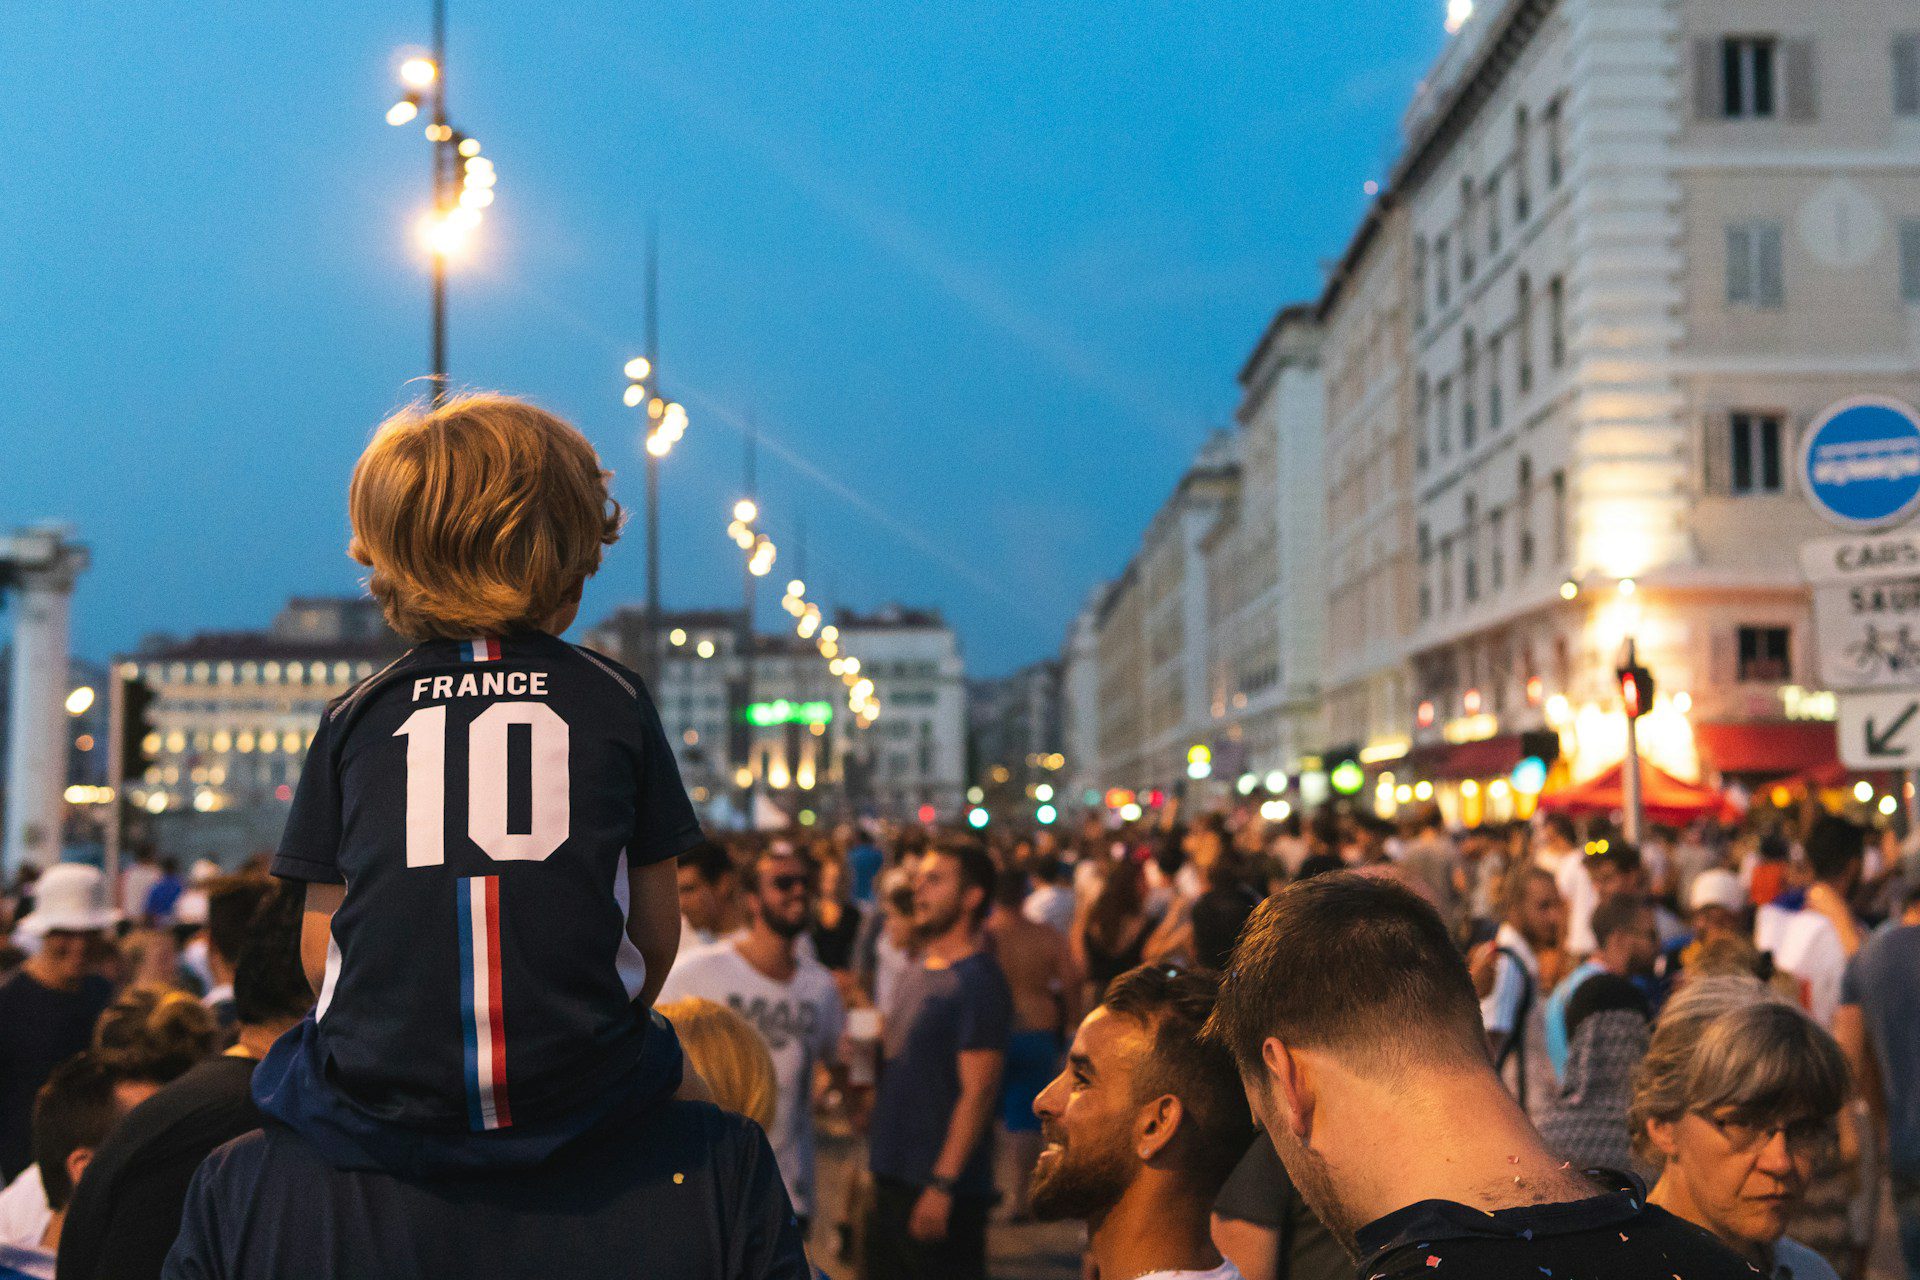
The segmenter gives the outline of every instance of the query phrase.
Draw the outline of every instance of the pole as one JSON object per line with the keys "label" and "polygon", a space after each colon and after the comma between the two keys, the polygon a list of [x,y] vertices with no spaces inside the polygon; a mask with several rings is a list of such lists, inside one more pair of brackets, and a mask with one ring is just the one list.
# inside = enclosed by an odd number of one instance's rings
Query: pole
{"label": "pole", "polygon": [[[436,136],[431,143],[432,206],[437,216],[445,215],[448,159],[453,153],[451,141],[440,138],[447,125],[445,93],[446,65],[445,58],[446,0],[433,0],[433,122]],[[445,253],[435,252],[431,256],[431,319],[432,405],[437,407],[444,403],[448,394],[446,335],[447,270]]]}
{"label": "pole", "polygon": [[[643,635],[645,650],[643,674],[649,681],[656,681],[660,662],[659,621],[661,606],[659,527],[659,460],[649,448],[645,460],[646,525],[646,620]],[[658,347],[658,246],[657,219],[650,219],[648,230],[645,290],[645,354],[650,366],[649,381],[653,388],[660,387]],[[652,423],[642,404],[643,423]]]}
{"label": "pole", "polygon": [[109,663],[108,703],[107,784],[111,796],[104,835],[104,865],[111,905],[124,909],[120,872],[123,836],[126,779],[124,773],[125,727],[125,679],[118,661]]}
{"label": "pole", "polygon": [[[1637,739],[1637,708],[1626,708],[1626,748],[1623,766],[1625,839],[1636,847],[1641,843],[1644,827],[1641,768]],[[1626,666],[1631,668],[1637,665],[1635,643],[1630,637],[1626,642]]]}
{"label": "pole", "polygon": [[[745,718],[753,697],[755,650],[754,628],[755,578],[750,568],[751,552],[743,562],[743,601],[735,646],[739,662],[731,711],[741,728],[742,758],[735,767],[747,769],[746,783],[740,790],[741,812],[746,828],[751,829],[754,822],[755,781],[752,772],[752,753],[754,741],[754,726]],[[749,500],[756,497],[756,442],[754,425],[750,417],[744,439],[745,491]]]}

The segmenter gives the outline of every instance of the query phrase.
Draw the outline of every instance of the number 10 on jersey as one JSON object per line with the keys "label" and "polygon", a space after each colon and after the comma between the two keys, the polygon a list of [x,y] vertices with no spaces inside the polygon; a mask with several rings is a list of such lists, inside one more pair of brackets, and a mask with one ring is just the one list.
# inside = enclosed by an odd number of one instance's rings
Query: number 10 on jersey
{"label": "number 10 on jersey", "polygon": [[[544,702],[494,702],[468,726],[467,836],[496,861],[543,861],[568,837],[570,821],[569,736],[568,724]],[[406,861],[409,867],[440,866],[445,860],[447,705],[416,709],[393,735],[407,739]],[[530,814],[526,832],[509,832],[510,726],[527,726]]]}

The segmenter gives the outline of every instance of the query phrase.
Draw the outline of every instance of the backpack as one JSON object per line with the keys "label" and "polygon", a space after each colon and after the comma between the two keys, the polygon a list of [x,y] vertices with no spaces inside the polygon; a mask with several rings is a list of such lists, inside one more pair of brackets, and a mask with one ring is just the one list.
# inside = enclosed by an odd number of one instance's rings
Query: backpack
{"label": "backpack", "polygon": [[1501,1046],[1495,1061],[1496,1071],[1503,1073],[1508,1061],[1517,1057],[1516,1099],[1525,1111],[1528,1101],[1527,1059],[1524,1049],[1531,1010],[1535,996],[1535,984],[1531,973],[1517,952],[1509,947],[1499,947],[1496,953],[1509,959],[1519,974],[1522,982],[1521,994],[1515,1010],[1514,1027]]}

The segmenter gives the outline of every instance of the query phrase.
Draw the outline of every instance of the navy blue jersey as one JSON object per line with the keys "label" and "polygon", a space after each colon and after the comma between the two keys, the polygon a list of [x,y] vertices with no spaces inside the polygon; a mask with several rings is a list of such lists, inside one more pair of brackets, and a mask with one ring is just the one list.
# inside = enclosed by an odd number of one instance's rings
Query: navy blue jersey
{"label": "navy blue jersey", "polygon": [[655,708],[635,675],[596,654],[540,632],[499,639],[426,642],[330,705],[312,743],[273,871],[292,880],[345,884],[313,1025],[326,1076],[371,1118],[413,1129],[489,1131],[546,1121],[587,1107],[639,1061],[649,1019],[632,1007],[646,968],[626,932],[629,869],[678,856],[701,837]]}

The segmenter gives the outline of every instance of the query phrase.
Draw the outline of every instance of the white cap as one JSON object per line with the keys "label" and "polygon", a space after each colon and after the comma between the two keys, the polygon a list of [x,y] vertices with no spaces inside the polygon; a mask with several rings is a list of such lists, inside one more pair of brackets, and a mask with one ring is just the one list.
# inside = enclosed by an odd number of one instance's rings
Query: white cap
{"label": "white cap", "polygon": [[1690,912],[1708,906],[1716,906],[1737,913],[1747,904],[1737,876],[1730,870],[1714,868],[1702,872],[1694,879],[1689,895],[1688,908]]}
{"label": "white cap", "polygon": [[30,938],[41,938],[52,932],[92,932],[107,929],[119,921],[121,914],[108,906],[105,877],[99,869],[79,863],[62,863],[48,868],[34,885],[36,909],[20,920],[17,931]]}

